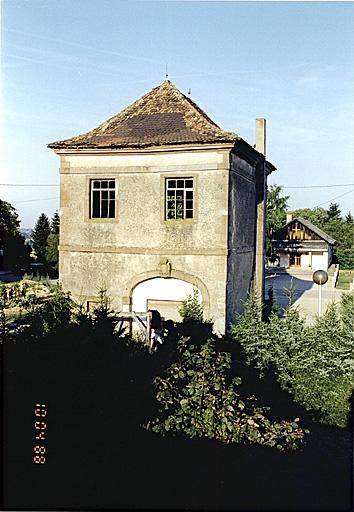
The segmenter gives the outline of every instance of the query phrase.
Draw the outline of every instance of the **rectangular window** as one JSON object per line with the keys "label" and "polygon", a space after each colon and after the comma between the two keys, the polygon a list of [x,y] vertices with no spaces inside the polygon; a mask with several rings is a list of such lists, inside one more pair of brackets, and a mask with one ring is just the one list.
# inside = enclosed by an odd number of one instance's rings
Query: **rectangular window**
{"label": "rectangular window", "polygon": [[182,178],[172,179],[168,178],[166,181],[166,189],[165,197],[166,195],[165,208],[165,219],[168,220],[193,219],[194,198],[193,197],[193,178]]}
{"label": "rectangular window", "polygon": [[91,191],[90,218],[96,219],[107,218],[115,218],[115,180],[91,180],[90,185]]}

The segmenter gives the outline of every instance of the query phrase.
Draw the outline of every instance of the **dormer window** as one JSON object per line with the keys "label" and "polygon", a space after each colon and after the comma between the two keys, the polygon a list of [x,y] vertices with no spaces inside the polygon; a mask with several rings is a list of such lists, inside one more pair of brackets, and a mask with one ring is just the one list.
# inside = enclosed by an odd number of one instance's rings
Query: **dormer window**
{"label": "dormer window", "polygon": [[193,193],[193,178],[166,178],[165,197],[165,220],[174,220],[193,219],[194,200]]}
{"label": "dormer window", "polygon": [[115,180],[100,180],[102,179],[96,180],[90,180],[90,219],[98,219],[115,218],[115,195],[116,189]]}

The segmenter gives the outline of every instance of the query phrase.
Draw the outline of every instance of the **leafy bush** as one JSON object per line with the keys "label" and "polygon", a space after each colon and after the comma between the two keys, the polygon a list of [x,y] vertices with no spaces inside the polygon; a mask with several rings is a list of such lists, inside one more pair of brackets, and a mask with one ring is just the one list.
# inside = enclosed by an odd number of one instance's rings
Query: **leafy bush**
{"label": "leafy bush", "polygon": [[296,442],[302,440],[306,432],[297,425],[298,418],[292,422],[285,421],[277,422],[271,422],[265,415],[266,408],[256,407],[254,403],[254,397],[242,400],[235,388],[242,382],[238,376],[230,381],[226,378],[226,372],[231,368],[231,354],[224,352],[217,352],[210,340],[199,348],[188,344],[188,338],[182,338],[179,342],[178,347],[180,354],[180,358],[166,370],[164,377],[157,377],[154,382],[157,389],[156,397],[161,406],[160,416],[148,423],[145,428],[164,434],[168,432],[182,432],[190,437],[206,437],[228,443],[248,442],[274,446],[281,450],[288,448],[297,448]]}
{"label": "leafy bush", "polygon": [[343,295],[340,304],[333,304],[328,307],[326,313],[311,326],[307,326],[295,308],[286,308],[283,319],[273,314],[268,323],[259,321],[259,306],[256,296],[252,292],[245,306],[245,310],[237,325],[232,327],[231,334],[241,345],[248,363],[261,370],[273,369],[282,388],[292,394],[294,399],[308,410],[313,411],[322,422],[345,427],[350,407],[349,401],[354,385],[353,301],[353,295]]}

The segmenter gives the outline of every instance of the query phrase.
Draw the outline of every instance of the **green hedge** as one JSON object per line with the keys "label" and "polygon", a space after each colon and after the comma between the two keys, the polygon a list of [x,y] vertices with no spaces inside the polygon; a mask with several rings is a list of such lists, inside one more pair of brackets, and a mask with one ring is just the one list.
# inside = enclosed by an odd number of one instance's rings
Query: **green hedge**
{"label": "green hedge", "polygon": [[237,325],[232,326],[231,333],[234,338],[241,345],[249,363],[260,370],[273,369],[282,388],[290,393],[296,402],[300,403],[308,410],[315,412],[320,421],[342,427],[346,426],[350,407],[350,399],[354,386],[354,375],[353,294],[344,294],[339,304],[331,304],[324,315],[316,320],[313,325],[306,325],[296,308],[292,307],[285,310],[283,319],[273,314],[268,322],[260,321],[260,308],[256,295],[252,291],[245,306],[245,310]]}

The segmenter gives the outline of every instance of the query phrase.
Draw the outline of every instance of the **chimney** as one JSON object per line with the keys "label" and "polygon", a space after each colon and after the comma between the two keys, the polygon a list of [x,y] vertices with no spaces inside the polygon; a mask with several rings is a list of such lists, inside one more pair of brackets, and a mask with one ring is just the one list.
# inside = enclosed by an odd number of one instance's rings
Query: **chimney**
{"label": "chimney", "polygon": [[257,118],[256,121],[256,150],[261,153],[265,156],[266,154],[266,119],[262,118]]}
{"label": "chimney", "polygon": [[287,212],[286,215],[286,223],[288,223],[292,221],[292,217],[293,217],[291,212]]}

